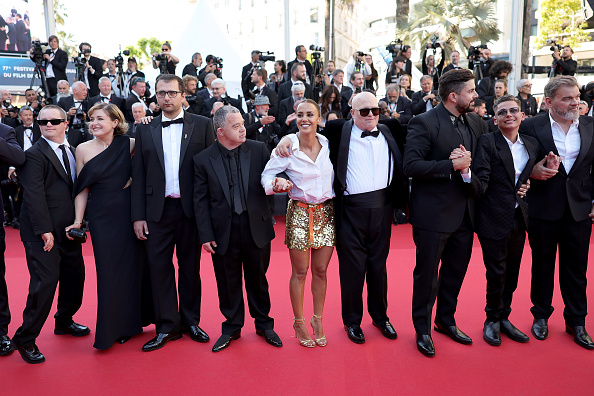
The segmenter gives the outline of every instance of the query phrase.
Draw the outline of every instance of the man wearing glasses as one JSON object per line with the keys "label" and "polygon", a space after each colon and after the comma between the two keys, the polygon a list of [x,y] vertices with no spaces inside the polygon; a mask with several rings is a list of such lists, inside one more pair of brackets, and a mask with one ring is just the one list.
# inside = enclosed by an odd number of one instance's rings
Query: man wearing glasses
{"label": "man wearing glasses", "polygon": [[518,133],[521,123],[526,118],[520,107],[520,100],[512,95],[503,95],[494,105],[494,121],[499,130],[481,136],[478,140],[477,147],[472,166],[472,171],[476,177],[472,184],[478,197],[475,222],[475,230],[480,240],[486,272],[487,285],[486,294],[486,319],[483,330],[483,339],[492,346],[501,345],[501,332],[514,341],[524,343],[529,341],[529,337],[516,328],[509,319],[513,294],[517,286],[521,260],[528,226],[528,204],[524,197],[525,186],[536,161],[538,152],[538,141],[533,137]]}
{"label": "man wearing glasses", "polygon": [[[171,47],[170,43],[166,41],[162,45],[162,54],[153,53],[152,64],[154,69],[160,69],[161,74],[175,74],[176,66],[179,62],[179,58],[178,58],[171,53]],[[166,66],[163,68],[160,66],[164,64]]]}
{"label": "man wearing glasses", "polygon": [[[141,240],[146,240],[155,309],[156,336],[142,347],[144,351],[152,351],[163,347],[167,342],[179,339],[182,332],[188,332],[192,340],[199,342],[208,342],[209,336],[199,327],[201,306],[200,253],[193,202],[194,186],[194,169],[192,157],[215,142],[215,137],[212,122],[204,117],[184,112],[182,103],[185,96],[183,82],[180,77],[169,74],[161,74],[156,81],[156,97],[163,114],[153,119],[148,125],[139,124],[136,133],[136,144],[133,162],[132,201],[132,219],[136,236]],[[177,257],[179,276],[176,290],[175,271],[172,261],[175,248]]]}
{"label": "man wearing glasses", "polygon": [[530,117],[534,116],[538,114],[538,105],[537,101],[535,97],[531,95],[531,91],[532,85],[528,79],[522,79],[517,82],[518,96],[516,97],[520,100],[521,106],[521,110],[525,115],[526,117]]}
{"label": "man wearing glasses", "polygon": [[298,45],[295,49],[296,57],[293,61],[289,62],[287,66],[287,70],[292,70],[293,65],[297,63],[303,64],[306,70],[306,74],[305,81],[309,84],[313,86],[314,82],[313,69],[311,63],[307,59],[307,51],[306,47],[302,45]]}
{"label": "man wearing glasses", "polygon": [[20,229],[21,237],[26,253],[27,263],[31,277],[26,306],[23,315],[23,324],[17,330],[13,338],[13,342],[24,360],[32,364],[45,362],[45,358],[38,348],[35,342],[50,312],[58,282],[60,283],[54,333],[58,335],[87,336],[90,332],[89,327],[74,323],[73,316],[82,304],[84,280],[85,275],[81,244],[68,239],[64,230],[74,219],[74,202],[72,190],[76,172],[76,165],[73,148],[69,144],[65,135],[67,124],[65,111],[56,105],[47,105],[39,112],[38,121],[42,136],[34,145],[25,152],[26,160],[25,164],[17,170],[23,189],[23,200],[20,218]]}

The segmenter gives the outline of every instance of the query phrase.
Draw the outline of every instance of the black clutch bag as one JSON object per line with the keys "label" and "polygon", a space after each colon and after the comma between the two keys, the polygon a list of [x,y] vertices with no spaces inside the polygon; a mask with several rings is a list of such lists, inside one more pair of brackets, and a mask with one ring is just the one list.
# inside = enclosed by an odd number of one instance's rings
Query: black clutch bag
{"label": "black clutch bag", "polygon": [[75,242],[84,243],[86,242],[87,236],[86,232],[82,229],[76,228],[71,228],[68,232],[68,234]]}

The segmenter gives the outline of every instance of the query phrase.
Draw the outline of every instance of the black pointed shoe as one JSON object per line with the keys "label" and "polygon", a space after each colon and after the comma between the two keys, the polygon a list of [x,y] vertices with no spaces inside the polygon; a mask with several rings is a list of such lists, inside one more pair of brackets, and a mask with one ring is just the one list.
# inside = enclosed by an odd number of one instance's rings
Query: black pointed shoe
{"label": "black pointed shoe", "polygon": [[535,318],[532,326],[531,331],[535,338],[539,340],[544,340],[548,338],[548,328],[547,319],[537,319]]}
{"label": "black pointed shoe", "polygon": [[90,334],[90,329],[86,326],[73,322],[65,327],[60,327],[56,325],[54,330],[54,334],[59,335],[71,335],[77,337],[81,337]]}
{"label": "black pointed shoe", "polygon": [[166,342],[173,341],[183,338],[181,333],[174,332],[172,333],[158,333],[156,337],[145,343],[141,350],[146,351],[144,352],[153,351],[159,349],[165,346]]}
{"label": "black pointed shoe", "polygon": [[187,332],[192,340],[198,342],[205,343],[209,341],[210,339],[206,332],[201,329],[198,325],[193,325],[186,328],[182,328],[182,333],[186,333]]}
{"label": "black pointed shoe", "polygon": [[501,333],[505,334],[509,338],[514,341],[518,342],[523,343],[529,342],[530,338],[526,334],[522,332],[518,329],[507,319],[500,320],[501,329]]}
{"label": "black pointed shoe", "polygon": [[428,357],[435,357],[435,350],[431,335],[417,334],[416,335],[416,341],[417,349],[424,355]]}
{"label": "black pointed shoe", "polygon": [[275,347],[281,347],[283,346],[282,342],[277,334],[274,330],[270,329],[266,330],[256,330],[256,334],[265,338],[266,342],[271,345]]}
{"label": "black pointed shoe", "polygon": [[212,352],[219,352],[227,348],[233,340],[238,340],[241,336],[240,332],[239,334],[232,335],[228,335],[222,334],[219,338],[215,343],[212,349]]}
{"label": "black pointed shoe", "polygon": [[352,342],[359,344],[364,344],[365,340],[364,334],[360,326],[354,326],[350,327],[345,325],[344,327],[348,337]]}
{"label": "black pointed shoe", "polygon": [[588,334],[584,326],[572,326],[566,325],[566,332],[569,334],[574,336],[574,342],[580,346],[586,349],[594,349],[594,343],[591,338]]}
{"label": "black pointed shoe", "polygon": [[381,332],[383,336],[389,339],[395,339],[397,338],[397,334],[394,328],[390,322],[388,321],[379,324],[373,321],[373,325],[378,328]]}
{"label": "black pointed shoe", "polygon": [[456,342],[466,345],[472,344],[472,339],[463,332],[456,326],[445,326],[438,322],[435,322],[434,330],[442,334],[446,335]]}
{"label": "black pointed shoe", "polygon": [[501,345],[500,328],[500,322],[493,322],[487,319],[484,324],[483,331],[483,339],[489,344],[493,346],[497,346]]}

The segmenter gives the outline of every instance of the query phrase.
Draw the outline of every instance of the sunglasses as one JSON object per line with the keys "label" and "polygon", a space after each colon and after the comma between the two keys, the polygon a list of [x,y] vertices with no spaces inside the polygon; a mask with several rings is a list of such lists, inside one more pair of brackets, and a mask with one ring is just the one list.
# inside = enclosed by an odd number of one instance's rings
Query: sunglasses
{"label": "sunglasses", "polygon": [[373,116],[378,116],[380,113],[380,108],[378,107],[374,108],[368,108],[356,110],[357,111],[359,111],[360,115],[364,117],[369,115],[370,111],[371,112]]}
{"label": "sunglasses", "polygon": [[66,119],[45,119],[41,120],[42,119],[38,120],[37,121],[39,125],[47,126],[48,122],[49,123],[52,125],[56,126],[66,121],[64,120]]}
{"label": "sunglasses", "polygon": [[513,108],[506,109],[502,109],[497,111],[496,116],[499,117],[505,117],[508,113],[509,111],[509,114],[514,115],[518,114],[520,112],[520,108],[518,107],[511,107]]}

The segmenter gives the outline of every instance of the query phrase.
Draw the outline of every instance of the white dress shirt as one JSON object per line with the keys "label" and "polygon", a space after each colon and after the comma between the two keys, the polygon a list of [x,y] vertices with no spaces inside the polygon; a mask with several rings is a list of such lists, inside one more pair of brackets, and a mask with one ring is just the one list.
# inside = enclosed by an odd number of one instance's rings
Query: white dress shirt
{"label": "white dress shirt", "polygon": [[[178,124],[172,124],[166,128],[162,128],[162,137],[164,157],[165,175],[166,184],[165,185],[165,197],[180,198],[179,176],[180,154],[183,129],[183,123]],[[170,121],[174,119],[183,118],[184,114],[182,109],[179,114],[172,119],[167,118],[166,116],[162,115],[162,121]]]}
{"label": "white dress shirt", "polygon": [[53,65],[50,63],[54,60],[55,56],[55,51],[53,50],[51,50],[50,55],[49,53],[50,58],[47,64],[46,71],[46,78],[55,78],[55,74],[53,70]]}
{"label": "white dress shirt", "polygon": [[293,187],[288,194],[291,199],[297,200],[302,202],[315,204],[324,202],[334,197],[333,184],[334,173],[332,164],[329,158],[328,139],[318,133],[316,136],[322,147],[315,161],[315,162],[299,149],[299,143],[298,134],[291,134],[289,136],[292,142],[292,155],[283,158],[273,153],[262,174],[261,179],[261,183],[264,188],[267,195],[274,194],[272,184],[275,178],[278,173],[285,172],[289,178],[293,183]]}
{"label": "white dress shirt", "polygon": [[41,138],[45,139],[55,153],[58,159],[62,165],[65,172],[68,173],[64,164],[63,157],[63,152],[59,146],[63,144],[65,146],[67,155],[70,163],[71,174],[73,181],[76,175],[76,161],[74,156],[71,150],[70,151],[70,146],[66,138],[65,138],[63,143],[56,143],[47,139],[43,136]]}
{"label": "white dress shirt", "polygon": [[[351,131],[346,178],[346,188],[345,195],[364,193],[383,189],[389,185],[392,179],[394,159],[389,150],[388,144],[381,131],[377,138],[370,136],[361,139],[362,130],[353,123],[353,127]],[[373,130],[378,130],[376,126]]]}
{"label": "white dress shirt", "polygon": [[23,151],[25,151],[31,147],[33,143],[33,125],[27,126],[23,126]]}
{"label": "white dress shirt", "polygon": [[[528,161],[529,157],[527,150],[519,134],[515,143],[512,143],[504,134],[503,136],[509,147],[511,151],[512,156],[514,165],[515,179],[514,185],[517,185],[518,180],[526,165]],[[516,202],[516,208],[520,205]]]}
{"label": "white dress shirt", "polygon": [[567,173],[569,173],[579,153],[581,144],[581,139],[578,127],[579,127],[579,119],[573,121],[567,133],[565,133],[560,125],[555,121],[554,121],[549,112],[549,117],[551,125],[553,139],[558,152],[562,158],[562,162]]}
{"label": "white dress shirt", "polygon": [[149,109],[145,102],[140,97],[136,91],[132,90],[131,93],[135,95],[139,100],[140,102],[143,106],[145,110],[149,110]]}

